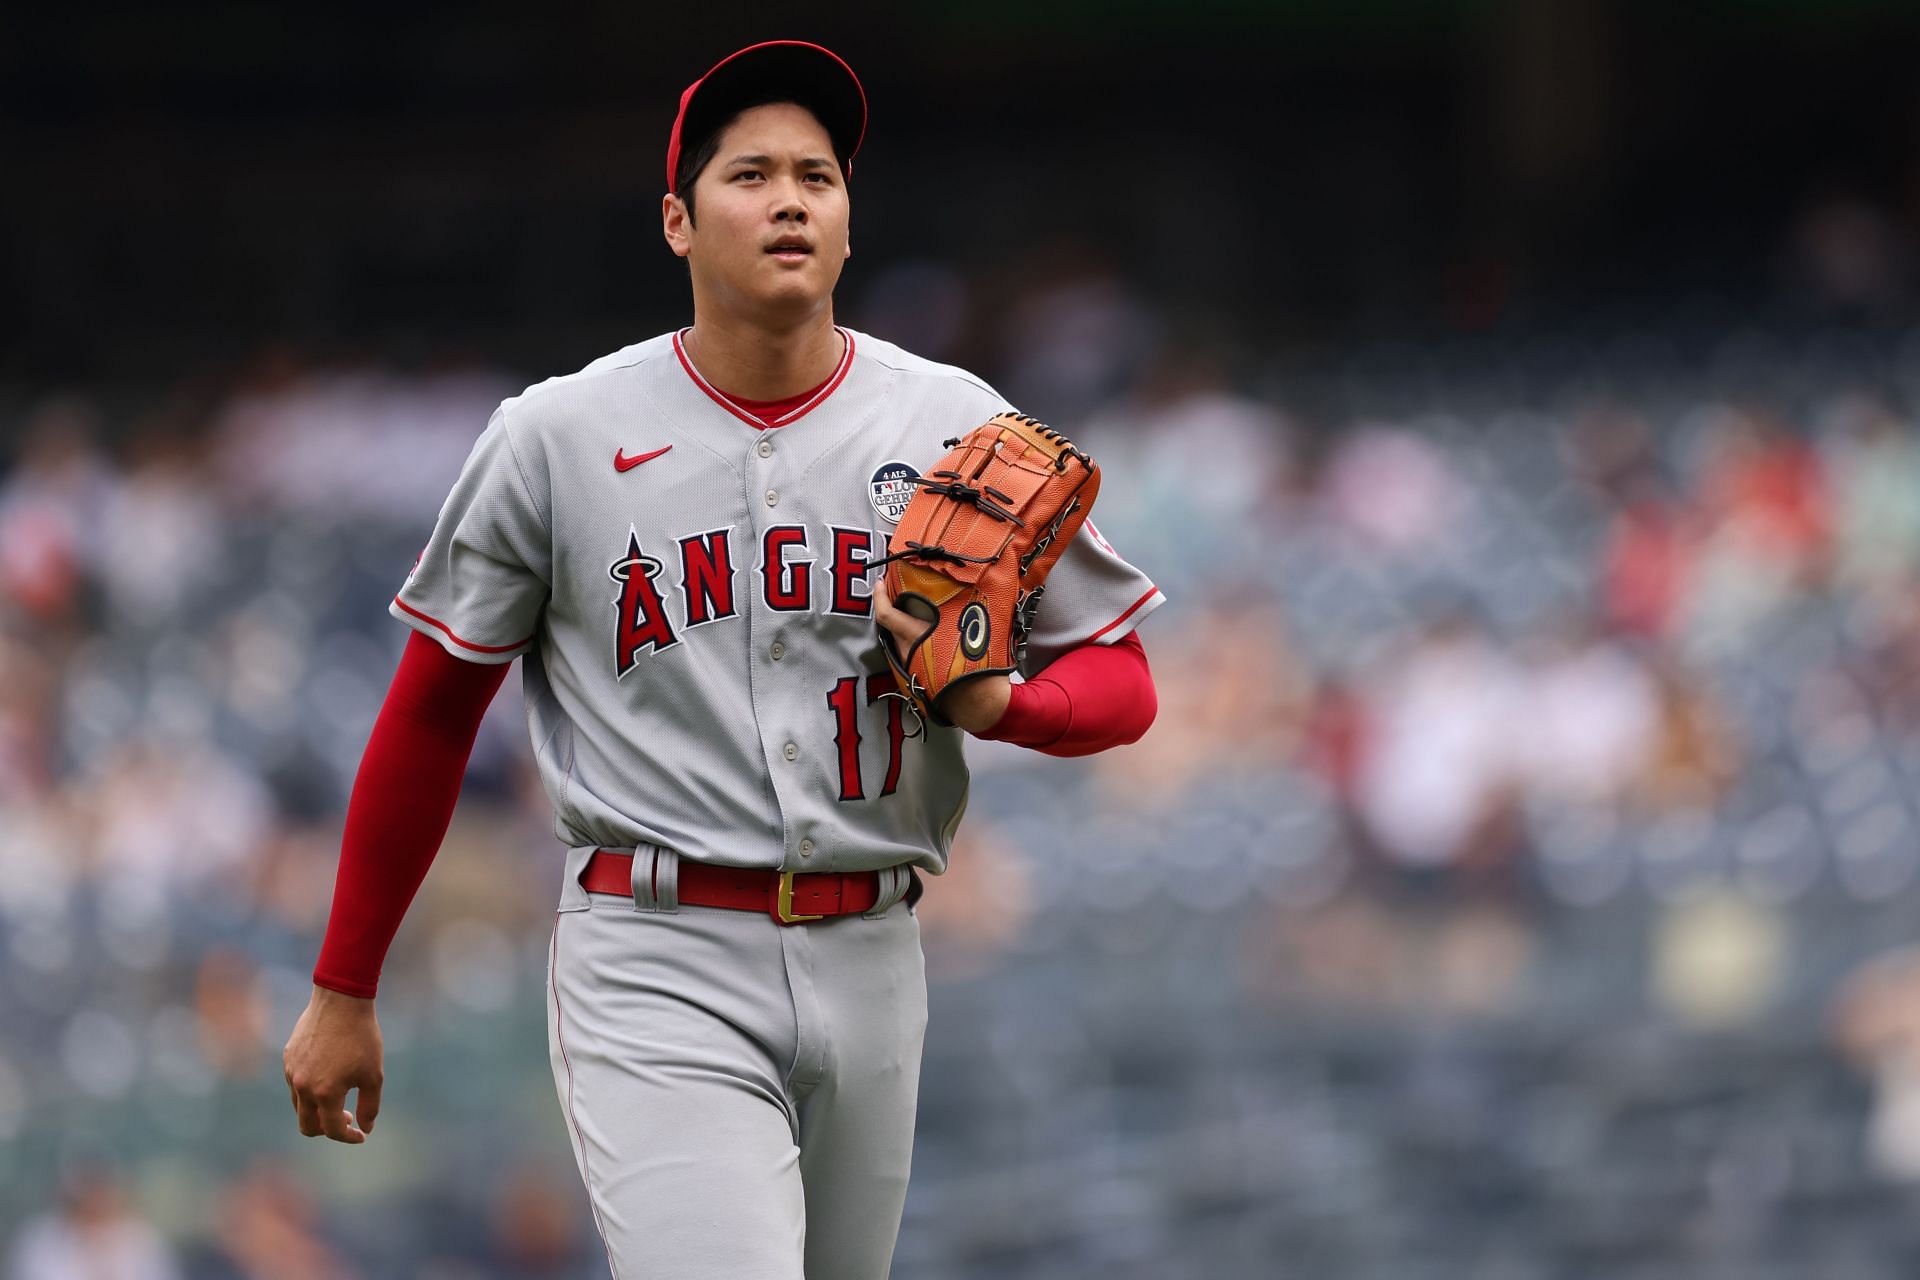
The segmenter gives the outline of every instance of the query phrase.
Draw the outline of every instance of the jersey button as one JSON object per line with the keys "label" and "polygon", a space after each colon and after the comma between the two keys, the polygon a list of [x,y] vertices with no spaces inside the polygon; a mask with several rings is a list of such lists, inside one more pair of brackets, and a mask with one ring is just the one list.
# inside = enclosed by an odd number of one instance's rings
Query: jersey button
{"label": "jersey button", "polygon": [[763,458],[770,457],[774,451],[772,441],[763,438],[759,443],[757,449],[758,454]]}
{"label": "jersey button", "polygon": [[799,846],[799,851],[802,857],[810,857],[814,850],[814,843],[810,840],[802,840]]}
{"label": "jersey button", "polygon": [[799,753],[797,744],[790,742],[783,747],[783,754],[788,761],[796,760]]}
{"label": "jersey button", "polygon": [[770,489],[765,493],[765,500],[768,506],[772,507],[777,505],[778,497],[777,491]]}
{"label": "jersey button", "polygon": [[784,658],[785,651],[785,647],[782,642],[776,641],[770,646],[770,653],[773,660],[778,661]]}

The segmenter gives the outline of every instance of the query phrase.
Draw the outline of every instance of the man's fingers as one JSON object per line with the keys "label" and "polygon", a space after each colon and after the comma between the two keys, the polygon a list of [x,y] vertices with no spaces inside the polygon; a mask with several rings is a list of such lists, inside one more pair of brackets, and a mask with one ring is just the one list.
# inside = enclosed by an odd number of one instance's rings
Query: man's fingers
{"label": "man's fingers", "polygon": [[381,1087],[378,1083],[373,1085],[362,1085],[358,1091],[356,1114],[360,1129],[365,1133],[370,1134],[380,1109]]}
{"label": "man's fingers", "polygon": [[352,1113],[345,1108],[345,1091],[331,1094],[303,1093],[296,1090],[294,1100],[300,1134],[310,1137],[324,1136],[344,1143],[357,1144],[365,1141],[365,1134],[357,1124]]}
{"label": "man's fingers", "polygon": [[299,1130],[303,1136],[312,1137],[320,1136],[323,1132],[318,1106],[312,1098],[296,1093],[295,1106]]}
{"label": "man's fingers", "polygon": [[891,631],[895,629],[891,622],[897,615],[897,611],[893,609],[890,594],[887,587],[884,575],[874,582],[871,594],[874,615],[879,622]]}
{"label": "man's fingers", "polygon": [[930,631],[936,622],[924,619],[894,606],[883,577],[876,581],[871,595],[875,618],[902,646],[910,647]]}
{"label": "man's fingers", "polygon": [[871,595],[874,615],[879,624],[898,639],[905,643],[902,624],[909,620],[892,606],[884,576],[876,581]]}
{"label": "man's fingers", "polygon": [[365,1136],[356,1123],[351,1112],[345,1108],[343,1095],[321,1100],[317,1108],[319,1117],[325,1136],[336,1141],[352,1144],[364,1143]]}

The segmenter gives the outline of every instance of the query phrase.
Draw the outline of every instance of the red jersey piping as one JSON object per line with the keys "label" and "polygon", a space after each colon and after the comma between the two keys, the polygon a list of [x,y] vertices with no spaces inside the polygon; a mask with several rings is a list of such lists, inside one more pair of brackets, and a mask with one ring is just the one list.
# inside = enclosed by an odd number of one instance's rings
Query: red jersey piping
{"label": "red jersey piping", "polygon": [[472,652],[495,654],[509,652],[530,643],[535,637],[530,636],[520,642],[503,646],[488,646],[472,643],[461,638],[442,622],[408,605],[396,595],[392,603],[406,613],[428,623],[443,633],[456,644]]}
{"label": "red jersey piping", "polygon": [[702,376],[689,359],[682,344],[682,337],[692,326],[682,329],[673,334],[673,348],[682,367],[699,388],[729,413],[757,430],[788,425],[802,417],[827,399],[844,379],[850,369],[854,354],[854,340],[851,332],[837,325],[835,329],[845,338],[845,347],[840,363],[820,391],[806,402],[768,424],[743,411]]}
{"label": "red jersey piping", "polygon": [[1157,587],[1150,587],[1149,591],[1137,600],[1111,622],[1096,631],[1081,643],[1092,643],[1125,621],[1160,592]]}

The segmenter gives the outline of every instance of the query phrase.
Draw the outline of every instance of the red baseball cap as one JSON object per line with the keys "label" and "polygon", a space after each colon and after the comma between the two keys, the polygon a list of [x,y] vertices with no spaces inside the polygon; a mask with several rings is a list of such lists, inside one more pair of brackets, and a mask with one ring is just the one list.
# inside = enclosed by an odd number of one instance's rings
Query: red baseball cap
{"label": "red baseball cap", "polygon": [[741,104],[762,93],[774,92],[807,106],[827,130],[846,174],[850,176],[852,158],[859,148],[866,127],[867,111],[864,89],[846,62],[822,46],[802,41],[770,41],[752,45],[731,54],[684,90],[670,136],[666,160],[668,189],[673,192],[684,139],[699,143],[713,127],[739,110]]}

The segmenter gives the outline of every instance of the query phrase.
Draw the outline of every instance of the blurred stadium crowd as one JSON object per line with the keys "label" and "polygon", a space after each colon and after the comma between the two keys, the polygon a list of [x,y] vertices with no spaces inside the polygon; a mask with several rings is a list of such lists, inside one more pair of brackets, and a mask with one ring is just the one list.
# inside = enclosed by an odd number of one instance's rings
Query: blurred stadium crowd
{"label": "blurred stadium crowd", "polygon": [[[978,789],[952,867],[920,904],[934,984],[916,1175],[894,1273],[902,1277],[1211,1276],[1899,1276],[1920,1263],[1909,1190],[1920,1177],[1920,952],[1908,950],[1920,882],[1920,464],[1920,335],[1884,325],[1676,325],[1656,336],[1461,340],[1241,364],[1092,261],[1030,288],[990,343],[970,326],[962,281],[931,263],[883,274],[845,322],[938,358],[956,355],[1087,446],[1107,470],[1097,523],[1169,596],[1143,633],[1162,697],[1158,724],[1139,745],[1080,762],[972,742]],[[406,633],[384,611],[490,408],[537,375],[452,359],[406,365],[266,347],[241,367],[154,392],[77,388],[7,405],[0,513],[0,1203],[12,1277],[581,1276],[600,1263],[548,1081],[539,981],[560,859],[510,680],[484,727],[455,826],[389,963],[380,1001],[390,1066],[380,1137],[352,1151],[297,1138],[277,1054],[307,991],[355,766]]]}

